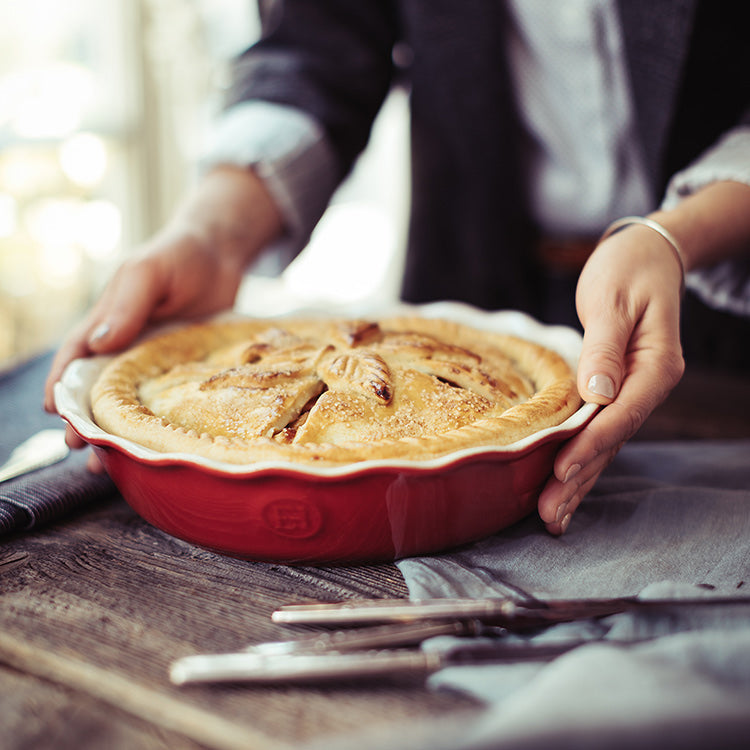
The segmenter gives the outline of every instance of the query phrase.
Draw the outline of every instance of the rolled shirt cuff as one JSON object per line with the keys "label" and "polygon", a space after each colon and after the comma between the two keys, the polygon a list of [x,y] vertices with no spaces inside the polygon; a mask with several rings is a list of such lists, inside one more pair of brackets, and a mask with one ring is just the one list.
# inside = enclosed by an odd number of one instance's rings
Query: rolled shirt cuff
{"label": "rolled shirt cuff", "polygon": [[[750,186],[750,126],[741,126],[730,131],[695,162],[672,177],[661,207],[668,209],[673,208],[684,198],[713,183],[721,181],[734,181]],[[743,257],[725,261],[708,268],[696,270],[687,274],[686,286],[711,307],[750,318],[750,252]]]}
{"label": "rolled shirt cuff", "polygon": [[323,213],[339,181],[339,170],[336,158],[321,126],[307,114],[289,106],[262,101],[251,101],[236,105],[227,110],[217,121],[199,163],[202,172],[222,163],[251,168],[262,179],[283,217],[286,233],[276,248],[290,260],[305,246],[313,229]]}

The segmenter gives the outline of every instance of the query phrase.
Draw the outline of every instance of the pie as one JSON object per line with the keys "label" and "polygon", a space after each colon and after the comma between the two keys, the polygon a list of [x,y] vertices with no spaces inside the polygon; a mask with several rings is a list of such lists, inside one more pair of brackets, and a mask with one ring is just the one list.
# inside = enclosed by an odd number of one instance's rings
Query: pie
{"label": "pie", "polygon": [[276,461],[333,466],[374,459],[424,460],[475,446],[507,445],[545,428],[560,424],[581,405],[572,370],[558,354],[524,339],[478,329],[453,321],[415,316],[400,316],[371,320],[333,318],[247,319],[218,320],[190,325],[151,338],[118,355],[107,365],[91,390],[94,421],[106,431],[160,452],[184,453],[237,464]]}

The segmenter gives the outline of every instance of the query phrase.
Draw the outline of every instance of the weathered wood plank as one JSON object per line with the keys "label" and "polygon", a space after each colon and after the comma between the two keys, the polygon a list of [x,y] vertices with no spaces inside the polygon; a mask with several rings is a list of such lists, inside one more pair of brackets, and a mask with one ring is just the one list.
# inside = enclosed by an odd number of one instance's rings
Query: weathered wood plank
{"label": "weathered wood plank", "polygon": [[149,689],[112,671],[94,667],[84,661],[74,659],[41,649],[21,638],[0,633],[0,660],[17,670],[72,688],[133,716],[194,740],[207,747],[224,750],[287,750],[289,746],[285,743],[272,740],[249,727],[243,726],[154,690]]}
{"label": "weathered wood plank", "polygon": [[[125,685],[138,686],[133,695],[156,696],[153,700],[132,698],[134,706],[119,700],[117,690],[110,690],[110,700],[140,719],[177,731],[174,725],[144,712],[146,706],[164,703],[170,721],[179,715],[178,706],[207,712],[230,725],[282,744],[343,735],[386,726],[407,725],[416,718],[438,717],[450,709],[474,706],[468,699],[430,693],[420,682],[387,682],[323,687],[281,686],[269,688],[231,685],[172,687],[167,680],[168,665],[173,658],[195,652],[234,650],[256,641],[289,637],[298,632],[272,623],[269,615],[280,603],[303,600],[406,595],[405,585],[395,566],[362,566],[354,568],[301,568],[243,561],[221,556],[169,537],[140,520],[122,501],[114,501],[36,534],[13,539],[0,550],[0,627],[5,639],[5,661],[32,673],[33,658],[56,668],[41,675],[84,694],[93,693],[94,675],[110,674],[125,694]],[[30,649],[22,663],[12,659],[21,647]],[[206,743],[208,738],[184,730],[187,737]],[[7,691],[0,674],[0,693]]]}
{"label": "weathered wood plank", "polygon": [[0,743],[4,750],[66,750],[70,748],[81,750],[134,750],[201,750],[201,746],[182,736],[136,719],[118,708],[59,685],[16,670],[0,667],[0,688],[2,695],[0,702],[0,727],[2,731]]}

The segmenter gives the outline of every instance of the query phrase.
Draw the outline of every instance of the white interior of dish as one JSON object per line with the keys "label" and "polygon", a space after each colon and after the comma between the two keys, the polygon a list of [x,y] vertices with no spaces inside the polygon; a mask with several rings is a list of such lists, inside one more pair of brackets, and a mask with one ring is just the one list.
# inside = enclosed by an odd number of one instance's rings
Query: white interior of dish
{"label": "white interior of dish", "polygon": [[[54,387],[57,410],[86,441],[104,442],[143,462],[161,464],[178,462],[200,466],[224,473],[241,475],[274,469],[319,476],[337,476],[379,467],[435,469],[472,455],[488,453],[516,453],[557,432],[573,431],[585,424],[598,407],[594,404],[585,404],[560,425],[540,431],[512,444],[504,446],[484,446],[457,451],[431,460],[412,461],[378,460],[337,467],[308,467],[288,462],[260,462],[252,464],[231,464],[182,453],[161,453],[102,430],[93,420],[90,405],[90,391],[100,372],[112,357],[100,356],[74,361],[67,367],[60,382]],[[575,369],[583,340],[578,332],[568,327],[544,325],[525,314],[515,311],[486,312],[462,303],[439,302],[425,305],[400,305],[368,311],[363,316],[412,314],[449,319],[481,329],[511,334],[533,341],[557,352]],[[325,310],[301,310],[293,314],[325,315]],[[361,309],[356,315],[363,317]]]}

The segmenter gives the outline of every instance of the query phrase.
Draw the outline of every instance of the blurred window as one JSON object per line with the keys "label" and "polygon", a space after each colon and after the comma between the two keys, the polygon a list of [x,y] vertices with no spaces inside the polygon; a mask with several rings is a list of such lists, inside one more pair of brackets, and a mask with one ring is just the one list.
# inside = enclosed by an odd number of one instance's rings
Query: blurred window
{"label": "blurred window", "polygon": [[[194,163],[211,122],[221,104],[227,80],[227,60],[258,38],[257,6],[247,0],[0,0],[0,311],[0,370],[54,345],[92,303],[121,259],[164,223],[192,177]],[[373,141],[391,153],[390,159],[365,154],[350,181],[342,188],[304,255],[271,287],[250,285],[252,298],[270,311],[271,301],[314,291],[312,302],[344,289],[363,298],[373,298],[373,285],[394,290],[399,269],[389,261],[400,242],[401,193],[393,187],[403,184],[406,99],[401,96],[385,109],[384,124],[375,127]],[[350,247],[359,242],[370,259],[379,258],[379,266],[352,261]],[[341,270],[344,280],[331,277],[331,264]],[[328,267],[329,273],[317,279],[315,268]]]}

